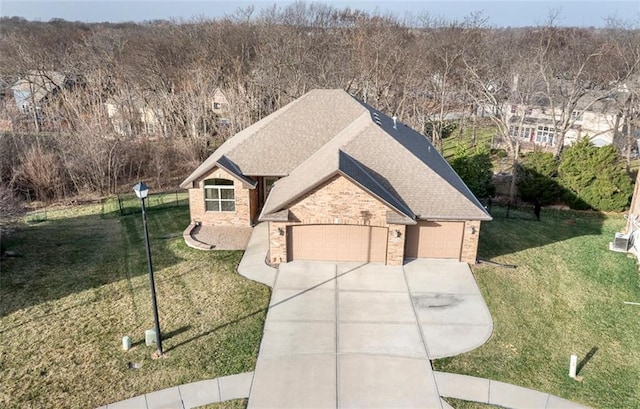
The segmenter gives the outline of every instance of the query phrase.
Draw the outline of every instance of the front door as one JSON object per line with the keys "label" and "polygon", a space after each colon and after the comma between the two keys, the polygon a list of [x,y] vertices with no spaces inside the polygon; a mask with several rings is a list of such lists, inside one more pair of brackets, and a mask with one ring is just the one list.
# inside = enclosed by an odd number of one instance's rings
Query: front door
{"label": "front door", "polygon": [[259,177],[259,211],[261,210],[274,184],[279,178],[277,177],[272,177],[266,176],[268,177]]}

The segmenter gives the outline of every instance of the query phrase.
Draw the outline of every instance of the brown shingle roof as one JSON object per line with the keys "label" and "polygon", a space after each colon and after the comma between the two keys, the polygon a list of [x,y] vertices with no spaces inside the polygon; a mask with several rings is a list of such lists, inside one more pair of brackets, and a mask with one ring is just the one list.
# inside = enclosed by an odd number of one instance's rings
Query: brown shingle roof
{"label": "brown shingle roof", "polygon": [[182,187],[189,187],[191,182],[203,176],[222,160],[232,162],[243,175],[286,176],[276,182],[264,206],[261,219],[268,220],[309,191],[323,184],[337,174],[344,176],[389,206],[403,220],[424,219],[491,220],[490,216],[449,165],[424,136],[399,122],[395,123],[390,117],[357,100],[342,90],[314,90],[260,121],[228,140],[182,183]]}

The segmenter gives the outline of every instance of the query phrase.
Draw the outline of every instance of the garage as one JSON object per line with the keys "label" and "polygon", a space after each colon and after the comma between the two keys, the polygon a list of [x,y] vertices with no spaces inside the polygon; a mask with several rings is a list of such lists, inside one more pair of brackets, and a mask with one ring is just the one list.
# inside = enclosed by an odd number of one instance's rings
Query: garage
{"label": "garage", "polygon": [[407,226],[405,248],[405,258],[433,258],[460,259],[464,229],[464,222],[446,222],[418,221],[418,224],[413,226]]}
{"label": "garage", "polygon": [[334,225],[305,225],[287,226],[287,261],[299,260],[340,261],[377,262],[386,263],[387,237],[388,228],[358,225]]}

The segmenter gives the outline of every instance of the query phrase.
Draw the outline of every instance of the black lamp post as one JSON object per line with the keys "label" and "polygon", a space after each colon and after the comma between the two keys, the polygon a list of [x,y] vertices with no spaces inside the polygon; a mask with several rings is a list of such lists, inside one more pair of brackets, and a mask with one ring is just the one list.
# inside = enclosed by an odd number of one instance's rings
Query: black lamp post
{"label": "black lamp post", "polygon": [[157,356],[159,357],[163,355],[162,343],[156,296],[154,275],[151,256],[147,223],[145,204],[145,200],[149,191],[148,187],[145,183],[141,182],[136,184],[133,189],[137,197],[141,199],[142,212],[142,216],[145,235],[146,252],[150,282],[152,304],[154,316],[155,330],[157,349]]}

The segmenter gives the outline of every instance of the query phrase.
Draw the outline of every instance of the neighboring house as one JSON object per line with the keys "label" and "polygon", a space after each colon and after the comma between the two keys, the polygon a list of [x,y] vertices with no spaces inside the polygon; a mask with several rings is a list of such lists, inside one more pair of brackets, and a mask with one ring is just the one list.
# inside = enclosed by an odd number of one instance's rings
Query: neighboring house
{"label": "neighboring house", "polygon": [[217,116],[217,124],[220,126],[227,126],[230,124],[229,113],[229,109],[230,105],[228,100],[224,92],[220,88],[216,88],[212,97],[212,109],[213,113]]}
{"label": "neighboring house", "polygon": [[23,78],[19,79],[11,88],[15,102],[20,112],[24,114],[28,113],[39,112],[43,109],[43,105],[50,95],[67,86],[67,78],[65,74],[53,71],[33,71]]}
{"label": "neighboring house", "polygon": [[[570,126],[565,135],[564,145],[570,145],[580,138],[587,136],[595,146],[603,146],[613,144],[614,133],[622,131],[623,123],[619,118],[620,106],[619,99],[627,97],[626,93],[621,92],[611,97],[604,97],[605,93],[593,91],[582,97],[578,104],[577,109],[571,113]],[[559,131],[554,124],[553,113],[548,99],[541,97],[535,99],[530,105],[524,106],[515,103],[507,105],[505,113],[511,137],[520,137],[523,142],[528,142],[539,145],[555,146]],[[556,121],[560,118],[562,113],[559,107],[555,107]]]}
{"label": "neighboring house", "polygon": [[212,97],[212,111],[216,114],[222,117],[225,116],[228,111],[229,104],[228,100],[226,96],[220,89],[221,88],[216,88]]}
{"label": "neighboring house", "polygon": [[157,98],[151,93],[145,93],[143,96],[122,94],[113,96],[107,99],[104,104],[106,109],[108,118],[112,125],[115,132],[120,135],[129,136],[139,134],[165,134],[165,125],[164,116],[158,107]]}
{"label": "neighboring house", "polygon": [[259,222],[268,222],[270,239],[269,261],[274,264],[295,260],[372,261],[401,266],[405,258],[425,257],[454,259],[475,263],[481,221],[492,220],[485,209],[449,165],[424,136],[341,90],[313,90],[230,138],[196,169],[180,186],[189,190],[191,222],[196,224],[249,226]]}

